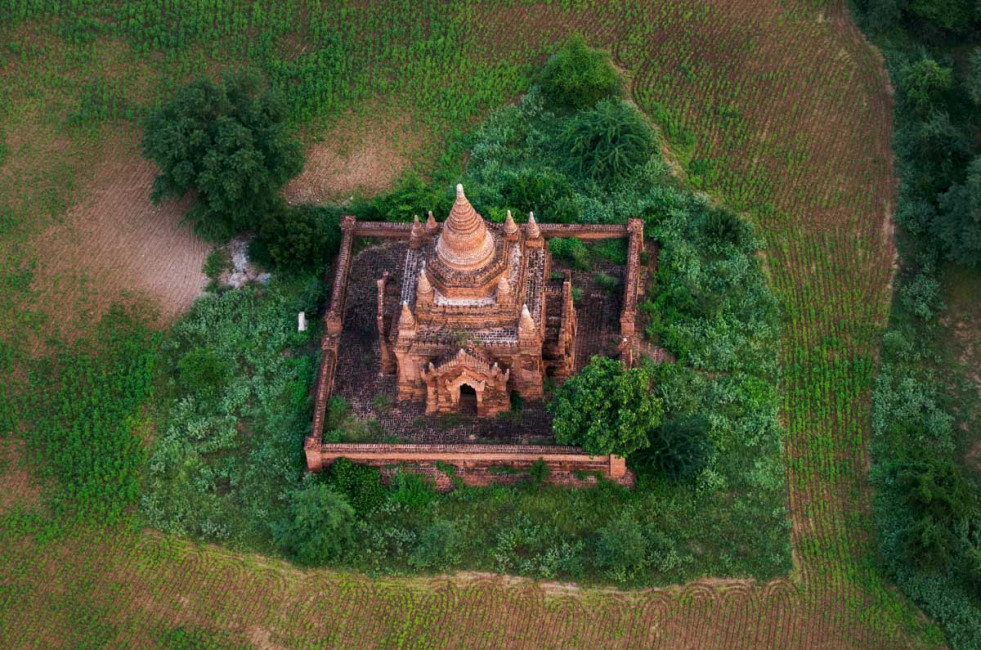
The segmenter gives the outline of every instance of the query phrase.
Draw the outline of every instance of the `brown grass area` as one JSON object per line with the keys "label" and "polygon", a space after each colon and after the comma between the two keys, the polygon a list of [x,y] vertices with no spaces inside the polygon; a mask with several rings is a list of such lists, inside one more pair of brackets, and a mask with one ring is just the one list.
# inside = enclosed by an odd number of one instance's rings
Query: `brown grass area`
{"label": "brown grass area", "polygon": [[284,187],[283,196],[292,204],[343,201],[354,195],[370,197],[391,187],[401,174],[412,166],[415,154],[420,150],[420,137],[413,129],[413,122],[406,116],[393,115],[389,121],[376,115],[367,120],[362,116],[348,114],[326,132],[315,136],[315,141],[307,147],[304,171]]}
{"label": "brown grass area", "polygon": [[39,504],[41,500],[40,490],[33,480],[25,465],[24,459],[23,444],[15,439],[0,439],[0,515],[7,513],[16,506],[30,508]]}
{"label": "brown grass area", "polygon": [[206,284],[201,268],[210,248],[181,220],[190,202],[185,200],[154,206],[148,198],[156,171],[153,165],[140,157],[135,134],[121,134],[103,156],[92,163],[93,173],[80,192],[81,200],[70,209],[64,221],[45,230],[34,241],[40,262],[34,285],[42,291],[42,305],[62,317],[74,314],[86,322],[98,317],[109,305],[121,299],[148,297],[158,304],[162,321],[168,322],[187,309]]}

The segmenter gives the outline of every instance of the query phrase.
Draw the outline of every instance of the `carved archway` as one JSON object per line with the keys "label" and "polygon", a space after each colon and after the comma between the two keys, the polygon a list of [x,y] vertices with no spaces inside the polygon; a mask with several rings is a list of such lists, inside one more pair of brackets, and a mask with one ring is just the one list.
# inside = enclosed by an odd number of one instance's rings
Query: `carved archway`
{"label": "carved archway", "polygon": [[502,371],[497,363],[491,364],[484,359],[461,349],[456,355],[438,365],[430,363],[423,375],[427,388],[427,413],[442,413],[461,412],[461,392],[465,385],[472,389],[476,400],[476,414],[483,417],[492,416],[507,410],[510,405],[507,385],[510,374],[508,370]]}

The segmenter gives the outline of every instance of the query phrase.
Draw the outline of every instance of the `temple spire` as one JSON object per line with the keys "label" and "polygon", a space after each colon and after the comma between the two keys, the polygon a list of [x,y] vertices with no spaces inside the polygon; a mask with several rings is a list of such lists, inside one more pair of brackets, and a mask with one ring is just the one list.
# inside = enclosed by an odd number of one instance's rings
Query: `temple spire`
{"label": "temple spire", "polygon": [[527,304],[523,304],[518,327],[519,337],[532,336],[536,333],[537,328],[529,310]]}
{"label": "temple spire", "polygon": [[506,219],[504,225],[504,232],[509,235],[515,234],[518,230],[518,227],[513,218],[510,210],[508,209]]}
{"label": "temple spire", "polygon": [[462,184],[458,184],[456,190],[456,199],[436,243],[436,252],[441,262],[447,266],[458,271],[472,271],[482,268],[492,259],[495,251],[495,243],[482,218],[475,210],[465,196]]}
{"label": "temple spire", "polygon": [[529,215],[527,225],[527,236],[529,239],[536,240],[541,237],[541,232],[536,220],[535,219],[533,212],[529,212]]}
{"label": "temple spire", "polygon": [[435,234],[439,227],[434,216],[432,211],[428,211],[427,215],[426,226],[426,231],[430,234]]}
{"label": "temple spire", "polygon": [[407,330],[411,331],[415,329],[416,325],[415,319],[409,306],[407,301],[403,301],[401,311],[399,322],[399,331]]}

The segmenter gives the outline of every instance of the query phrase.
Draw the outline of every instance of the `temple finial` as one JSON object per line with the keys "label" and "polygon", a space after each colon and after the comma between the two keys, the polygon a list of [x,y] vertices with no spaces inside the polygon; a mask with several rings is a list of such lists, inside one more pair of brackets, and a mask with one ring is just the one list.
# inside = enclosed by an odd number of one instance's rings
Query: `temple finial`
{"label": "temple finial", "polygon": [[528,308],[527,304],[523,304],[521,314],[519,321],[519,333],[534,333],[536,329],[535,323]]}
{"label": "temple finial", "polygon": [[527,235],[529,239],[535,240],[541,237],[541,232],[536,220],[533,212],[529,212],[529,216],[527,224]]}
{"label": "temple finial", "polygon": [[504,226],[504,232],[509,235],[518,232],[518,227],[513,218],[512,214],[510,210],[508,210]]}
{"label": "temple finial", "polygon": [[415,329],[415,319],[409,306],[407,301],[403,301],[402,304],[401,313],[399,321],[399,329]]}

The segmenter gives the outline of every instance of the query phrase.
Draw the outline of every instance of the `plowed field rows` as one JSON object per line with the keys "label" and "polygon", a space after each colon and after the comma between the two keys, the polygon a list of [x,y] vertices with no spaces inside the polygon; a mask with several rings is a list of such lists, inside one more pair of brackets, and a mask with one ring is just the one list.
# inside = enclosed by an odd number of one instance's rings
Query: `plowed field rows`
{"label": "plowed field rows", "polygon": [[[470,10],[472,57],[533,58],[573,29],[608,47],[628,73],[633,100],[657,120],[669,146],[691,180],[758,223],[766,241],[767,267],[785,310],[783,410],[795,570],[789,577],[766,584],[710,579],[657,591],[622,593],[540,585],[498,577],[374,580],[319,571],[304,572],[255,556],[244,556],[145,533],[81,533],[69,542],[0,546],[0,633],[18,647],[31,646],[41,633],[67,646],[92,641],[95,633],[116,647],[164,643],[178,626],[216,642],[274,647],[449,647],[724,647],[875,648],[935,645],[943,640],[877,574],[870,531],[866,445],[870,432],[869,394],[874,376],[876,342],[887,317],[893,256],[889,218],[895,197],[890,150],[891,112],[888,79],[878,54],[864,41],[845,10],[843,1],[721,0],[686,3],[652,0],[638,3],[554,3],[547,7],[474,5]],[[77,602],[88,602],[84,625],[78,625]]]}

